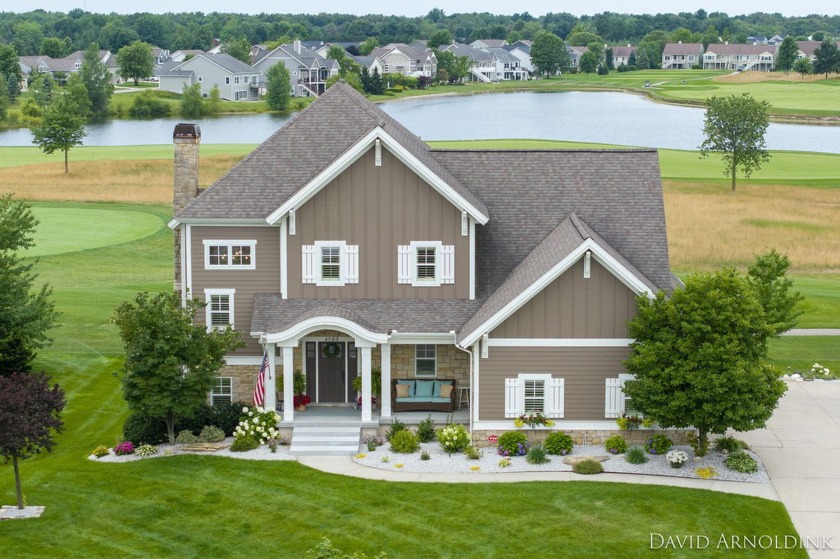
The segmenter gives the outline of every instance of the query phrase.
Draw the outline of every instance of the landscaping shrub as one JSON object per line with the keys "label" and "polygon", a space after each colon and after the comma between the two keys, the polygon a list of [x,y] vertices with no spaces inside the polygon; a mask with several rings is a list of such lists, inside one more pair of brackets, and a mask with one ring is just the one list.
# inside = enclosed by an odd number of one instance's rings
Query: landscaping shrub
{"label": "landscaping shrub", "polygon": [[564,433],[564,432],[551,432],[547,437],[544,444],[545,451],[549,454],[558,455],[566,455],[571,453],[573,448],[573,441],[572,437]]}
{"label": "landscaping shrub", "polygon": [[435,439],[435,424],[430,414],[426,419],[422,420],[418,425],[417,434],[420,441],[424,443],[430,442]]}
{"label": "landscaping shrub", "polygon": [[254,436],[247,434],[235,438],[229,450],[236,452],[242,452],[255,449],[259,447],[259,441]]}
{"label": "landscaping shrub", "polygon": [[382,446],[385,442],[383,438],[378,436],[368,436],[363,441],[366,445],[369,452],[375,451],[377,447]]}
{"label": "landscaping shrub", "polygon": [[603,472],[603,467],[601,463],[597,461],[593,460],[584,460],[579,462],[573,466],[573,471],[578,474],[587,475],[599,474]]}
{"label": "landscaping shrub", "polygon": [[138,94],[134,99],[130,109],[130,114],[135,117],[147,118],[164,117],[169,115],[170,111],[170,106],[164,101],[158,98],[153,90],[146,90]]}
{"label": "landscaping shrub", "polygon": [[167,436],[165,420],[162,418],[154,418],[135,412],[129,415],[123,427],[123,437],[127,440],[137,443],[160,444],[167,441]]}
{"label": "landscaping shrub", "polygon": [[237,439],[248,436],[252,437],[256,440],[258,444],[265,444],[267,439],[279,439],[279,432],[276,428],[279,418],[274,411],[267,411],[260,407],[252,406],[244,406],[241,411],[244,415],[240,417],[240,421],[234,431],[234,437]]}
{"label": "landscaping shrub", "polygon": [[399,432],[403,431],[407,429],[406,425],[395,417],[392,421],[391,425],[386,433],[386,440],[390,442],[393,436]]}
{"label": "landscaping shrub", "polygon": [[648,461],[645,449],[638,445],[634,445],[627,450],[625,456],[625,460],[629,463],[639,465],[637,464],[642,464]]}
{"label": "landscaping shrub", "polygon": [[623,437],[619,435],[613,435],[606,440],[604,444],[606,450],[613,454],[618,454],[625,453],[627,449],[627,444]]}
{"label": "landscaping shrub", "polygon": [[410,454],[416,452],[419,446],[419,441],[417,436],[411,431],[406,429],[397,432],[390,439],[390,447],[392,452]]}
{"label": "landscaping shrub", "polygon": [[729,455],[724,461],[725,465],[730,469],[742,473],[754,473],[758,471],[758,466],[755,460],[747,453],[739,450]]}
{"label": "landscaping shrub", "polygon": [[134,445],[129,441],[124,441],[117,444],[113,449],[116,455],[120,456],[132,454],[136,451],[135,450]]}
{"label": "landscaping shrub", "polygon": [[454,453],[460,452],[470,444],[470,438],[464,426],[459,424],[450,424],[437,431],[437,439],[443,450],[447,452],[450,456]]}
{"label": "landscaping shrub", "polygon": [[212,425],[206,425],[201,431],[198,437],[198,442],[203,442],[212,443],[221,442],[225,437],[225,433],[220,429]]}
{"label": "landscaping shrub", "polygon": [[645,444],[645,448],[648,453],[658,455],[665,454],[672,447],[672,442],[668,437],[663,434],[658,434],[651,437]]}
{"label": "landscaping shrub", "polygon": [[430,453],[428,451],[424,450],[422,450],[420,455],[420,459],[424,461],[427,461],[431,459]]}
{"label": "landscaping shrub", "polygon": [[534,465],[544,464],[550,462],[550,460],[547,456],[546,450],[539,444],[534,444],[528,451],[526,458],[527,462]]}
{"label": "landscaping shrub", "polygon": [[106,456],[110,453],[109,449],[103,445],[99,445],[92,453],[96,458],[100,458]]}
{"label": "landscaping shrub", "polygon": [[735,438],[726,436],[728,437],[722,437],[717,439],[714,444],[714,449],[719,452],[733,453],[744,449],[743,442]]}
{"label": "landscaping shrub", "polygon": [[143,444],[136,448],[135,453],[138,456],[142,458],[146,457],[151,456],[157,453],[157,449],[153,446],[148,444]]}
{"label": "landscaping shrub", "polygon": [[465,448],[464,452],[468,459],[477,460],[481,458],[482,452],[474,446],[470,445]]}
{"label": "landscaping shrub", "polygon": [[[243,407],[248,405],[241,402],[213,406],[203,405],[197,409],[192,417],[177,419],[175,425],[175,433],[188,430],[194,434],[201,432],[204,426],[211,425],[215,426],[222,430],[226,436],[232,436],[241,416]],[[153,418],[137,412],[132,412],[128,417],[123,428],[123,436],[125,440],[129,440],[136,444],[145,443],[154,445],[168,442],[165,422],[164,418]]]}
{"label": "landscaping shrub", "polygon": [[180,431],[176,437],[175,442],[178,444],[190,444],[198,442],[198,438],[190,431],[185,429],[185,430]]}
{"label": "landscaping shrub", "polygon": [[524,433],[517,431],[510,431],[501,435],[498,440],[498,454],[502,456],[522,456],[526,455],[530,446],[527,437]]}

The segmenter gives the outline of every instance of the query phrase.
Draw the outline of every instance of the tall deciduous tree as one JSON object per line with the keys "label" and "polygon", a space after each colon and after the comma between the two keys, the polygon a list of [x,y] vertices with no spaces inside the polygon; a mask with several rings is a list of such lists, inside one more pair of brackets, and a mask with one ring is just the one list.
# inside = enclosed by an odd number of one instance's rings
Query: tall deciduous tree
{"label": "tall deciduous tree", "polygon": [[784,71],[786,75],[793,67],[796,61],[798,52],[798,47],[793,37],[787,36],[783,41],[779,47],[776,59],[776,67],[780,70]]}
{"label": "tall deciduous tree", "polygon": [[758,256],[753,264],[749,267],[747,278],[753,288],[759,302],[764,310],[766,320],[776,336],[780,335],[796,326],[799,317],[803,311],[796,308],[797,303],[805,299],[800,292],[792,292],[793,282],[787,275],[790,265],[788,257],[779,253],[774,249],[769,252]]}
{"label": "tall deciduous tree", "polygon": [[153,75],[154,69],[154,62],[151,45],[138,41],[123,47],[117,52],[117,62],[119,69],[119,75],[125,79],[133,79],[135,86],[138,85],[140,78],[147,78]]}
{"label": "tall deciduous tree", "polygon": [[[18,85],[22,78],[22,74],[18,60],[18,55],[14,46],[9,45],[0,44],[0,75],[4,78],[0,86],[8,91],[9,101],[14,101],[17,96],[20,92],[19,85]],[[13,82],[16,86],[9,89],[7,84]]]}
{"label": "tall deciduous tree", "polygon": [[600,58],[596,52],[592,50],[589,50],[580,56],[579,66],[582,73],[595,73],[600,62]]}
{"label": "tall deciduous tree", "polygon": [[279,62],[266,71],[267,89],[266,101],[271,110],[282,111],[288,110],[291,94],[291,82],[290,73],[283,62]]}
{"label": "tall deciduous tree", "polygon": [[633,339],[630,356],[625,363],[628,373],[635,375],[635,381],[626,383],[625,390],[635,408],[664,428],[698,428],[701,446],[705,447],[708,433],[723,433],[730,428],[741,431],[763,427],[786,389],[778,370],[764,363],[768,338],[773,335],[773,328],[767,324],[764,312],[749,282],[729,268],[716,273],[689,277],[684,288],[674,291],[670,297],[661,292],[651,299],[643,295],[637,299],[638,313],[628,324],[629,336]]}
{"label": "tall deciduous tree", "polygon": [[184,306],[177,292],[166,292],[153,295],[144,292],[137,295],[133,302],[124,302],[116,309],[113,320],[118,328],[126,350],[124,369],[121,379],[124,397],[130,409],[150,417],[165,418],[170,443],[175,444],[174,422],[177,418],[190,417],[205,402],[226,354],[243,345],[239,339],[239,334],[229,327],[223,330],[207,328],[194,322],[196,311],[205,304],[196,299],[188,300]]}
{"label": "tall deciduous tree", "polygon": [[15,372],[29,372],[37,349],[51,343],[48,333],[54,326],[58,316],[51,298],[52,291],[47,284],[35,289],[36,274],[32,272],[35,262],[23,263],[23,251],[34,246],[33,234],[38,223],[28,203],[13,199],[11,194],[0,195],[0,377]]}
{"label": "tall deciduous tree", "polygon": [[438,29],[432,33],[429,37],[427,44],[428,48],[437,49],[441,46],[448,46],[454,41],[451,32],[447,29]]}
{"label": "tall deciduous tree", "polygon": [[247,64],[250,64],[250,53],[251,45],[245,36],[240,38],[232,40],[225,43],[222,48],[222,51],[239,60]]}
{"label": "tall deciduous tree", "polygon": [[793,66],[793,70],[799,74],[803,78],[813,72],[813,66],[811,60],[806,57],[797,60]]}
{"label": "tall deciduous tree", "polygon": [[373,50],[379,46],[378,40],[374,37],[370,37],[365,40],[359,45],[359,50],[362,55],[366,56],[370,54]]}
{"label": "tall deciduous tree", "polygon": [[87,91],[91,106],[91,110],[94,116],[101,117],[106,116],[110,99],[114,88],[110,81],[111,75],[106,65],[99,57],[99,47],[97,43],[92,43],[85,52],[79,73]]}
{"label": "tall deciduous tree", "polygon": [[12,459],[15,478],[18,509],[24,509],[22,488],[18,461],[44,450],[50,451],[54,445],[53,434],[63,430],[63,422],[59,416],[65,405],[64,392],[57,384],[50,387],[50,378],[44,372],[36,374],[15,373],[6,377],[0,376],[0,456]]}
{"label": "tall deciduous tree", "polygon": [[459,82],[469,75],[470,61],[467,56],[457,56],[453,53],[449,51],[435,51],[438,62],[438,78],[442,81],[452,83]]}
{"label": "tall deciduous tree", "polygon": [[747,92],[740,96],[734,95],[726,97],[711,97],[708,101],[708,107],[705,114],[704,128],[705,140],[700,147],[701,157],[707,157],[710,152],[721,153],[725,165],[724,174],[731,176],[731,190],[735,192],[737,170],[740,169],[747,178],[764,163],[770,160],[770,154],[766,151],[765,135],[769,122],[769,103],[753,99]]}
{"label": "tall deciduous tree", "polygon": [[835,42],[825,38],[821,43],[814,51],[815,60],[813,63],[813,73],[818,74],[825,74],[825,78],[828,79],[828,74],[834,72],[840,71],[840,50]]}
{"label": "tall deciduous tree", "polygon": [[200,83],[195,83],[190,86],[184,85],[180,107],[182,116],[189,118],[198,118],[206,113],[205,103],[203,98]]}
{"label": "tall deciduous tree", "polygon": [[37,144],[45,154],[49,154],[59,151],[64,153],[65,174],[69,173],[68,160],[69,151],[73,146],[81,145],[85,134],[85,119],[81,116],[79,106],[73,101],[72,97],[66,94],[56,94],[47,108],[40,124],[32,128],[33,136],[33,143]]}
{"label": "tall deciduous tree", "polygon": [[531,49],[531,56],[532,62],[537,72],[545,76],[549,77],[557,74],[560,70],[569,66],[569,56],[564,41],[555,34],[547,32],[541,32],[534,39]]}

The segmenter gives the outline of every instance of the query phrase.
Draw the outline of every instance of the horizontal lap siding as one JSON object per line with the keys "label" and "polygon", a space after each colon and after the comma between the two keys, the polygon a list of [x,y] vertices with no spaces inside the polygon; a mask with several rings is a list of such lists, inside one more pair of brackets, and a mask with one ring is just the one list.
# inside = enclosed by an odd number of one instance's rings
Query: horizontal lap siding
{"label": "horizontal lap siding", "polygon": [[[191,235],[192,265],[192,296],[204,301],[205,297],[204,289],[219,289],[232,288],[237,290],[234,296],[234,328],[242,333],[242,339],[248,346],[237,351],[235,355],[260,355],[262,351],[257,340],[250,336],[254,296],[258,293],[280,293],[279,227],[215,227],[193,226]],[[213,240],[256,240],[254,270],[205,270],[204,249],[204,239]],[[205,324],[205,309],[199,309],[196,318],[197,323]]]}
{"label": "horizontal lap siding", "polygon": [[[288,236],[288,281],[290,298],[405,299],[448,299],[469,297],[469,238],[461,235],[461,212],[383,147],[381,167],[375,167],[373,147],[302,206],[296,213],[296,234]],[[455,283],[436,287],[415,287],[397,284],[397,245],[408,245],[412,241],[440,241],[445,245],[455,245]],[[313,284],[302,284],[301,261],[301,245],[312,245],[316,241],[342,241],[359,246],[359,283],[338,287],[319,287]]]}
{"label": "horizontal lap siding", "polygon": [[625,372],[622,362],[629,354],[629,348],[531,348],[489,347],[489,358],[479,360],[479,412],[481,420],[504,420],[504,379],[515,377],[521,373],[550,373],[553,377],[565,379],[565,420],[604,420],[605,392],[605,379]]}
{"label": "horizontal lap siding", "polygon": [[626,322],[636,314],[635,295],[631,290],[593,258],[591,262],[590,279],[583,278],[583,259],[580,260],[491,332],[492,338],[627,338]]}

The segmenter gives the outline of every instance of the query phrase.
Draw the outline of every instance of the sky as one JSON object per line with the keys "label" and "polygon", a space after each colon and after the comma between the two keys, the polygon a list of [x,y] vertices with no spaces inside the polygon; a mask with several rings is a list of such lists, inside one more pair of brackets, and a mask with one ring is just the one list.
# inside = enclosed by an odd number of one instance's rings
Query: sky
{"label": "sky", "polygon": [[535,17],[550,12],[567,12],[577,15],[592,15],[608,11],[622,13],[643,14],[694,12],[701,8],[710,13],[720,11],[732,16],[761,11],[771,13],[779,12],[786,16],[801,16],[811,14],[837,14],[840,10],[836,1],[814,0],[795,2],[788,0],[742,0],[735,2],[728,0],[671,0],[667,2],[660,0],[591,0],[573,2],[553,0],[522,0],[514,3],[509,0],[413,0],[409,2],[397,0],[370,0],[351,2],[344,0],[320,0],[307,5],[297,2],[291,3],[262,0],[238,3],[225,0],[145,0],[136,3],[120,0],[1,0],[0,11],[26,12],[37,9],[65,12],[77,8],[99,13],[133,13],[142,11],[155,13],[200,11],[207,13],[214,11],[248,13],[349,13],[359,15],[371,13],[393,15],[422,16],[438,6],[447,14],[469,12],[489,12],[495,14],[529,13]]}

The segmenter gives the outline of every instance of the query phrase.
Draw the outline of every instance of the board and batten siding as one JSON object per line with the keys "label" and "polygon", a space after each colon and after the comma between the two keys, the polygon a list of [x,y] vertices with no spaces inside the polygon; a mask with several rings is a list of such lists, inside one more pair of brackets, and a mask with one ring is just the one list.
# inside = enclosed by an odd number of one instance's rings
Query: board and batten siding
{"label": "board and batten siding", "polygon": [[[373,147],[296,211],[296,235],[288,235],[288,298],[381,299],[465,299],[469,297],[469,237],[461,235],[461,212],[383,146],[381,166],[376,168]],[[338,287],[328,287],[302,283],[301,245],[312,245],[316,241],[345,241],[349,245],[359,245],[359,283]],[[398,284],[398,245],[408,245],[413,241],[439,241],[444,245],[454,245],[455,282],[437,287],[414,287],[409,284]]]}
{"label": "board and batten siding", "polygon": [[[250,336],[254,296],[258,293],[280,293],[280,256],[279,227],[225,227],[191,226],[192,296],[205,301],[204,289],[235,289],[234,304],[234,328],[242,334],[241,340],[248,345],[236,351],[233,355],[262,355],[262,350],[257,340]],[[255,270],[205,270],[205,254],[204,239],[211,240],[256,240],[255,255]],[[205,309],[199,309],[196,316],[196,323],[205,324]]]}
{"label": "board and batten siding", "polygon": [[605,379],[626,372],[621,362],[629,356],[628,347],[562,348],[529,347],[525,348],[505,347],[489,347],[489,357],[480,359],[479,382],[479,420],[505,420],[504,400],[505,378],[515,378],[519,373],[549,373],[554,378],[565,378],[564,403],[564,420],[603,420],[605,416]]}
{"label": "board and batten siding", "polygon": [[490,333],[490,338],[627,338],[626,322],[636,314],[637,309],[635,295],[629,288],[593,258],[591,262],[590,279],[583,278],[583,258],[577,262],[508,318]]}

